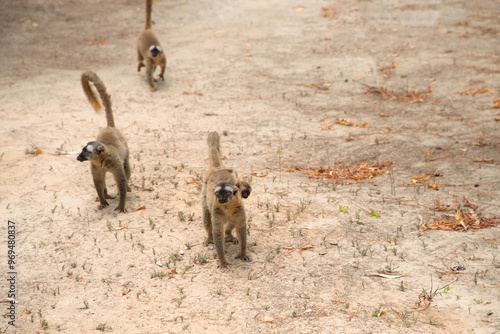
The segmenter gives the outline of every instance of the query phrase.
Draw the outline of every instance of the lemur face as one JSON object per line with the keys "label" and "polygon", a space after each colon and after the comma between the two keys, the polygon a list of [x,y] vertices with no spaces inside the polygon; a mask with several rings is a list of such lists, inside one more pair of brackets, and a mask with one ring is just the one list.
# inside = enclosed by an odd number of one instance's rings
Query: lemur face
{"label": "lemur face", "polygon": [[215,196],[217,201],[222,204],[226,203],[232,200],[233,196],[235,196],[238,190],[235,186],[229,183],[219,183],[214,189],[214,194]]}
{"label": "lemur face", "polygon": [[83,148],[81,153],[78,155],[77,160],[82,162],[85,161],[94,159],[96,157],[103,151],[102,144],[94,141],[95,142],[90,142]]}

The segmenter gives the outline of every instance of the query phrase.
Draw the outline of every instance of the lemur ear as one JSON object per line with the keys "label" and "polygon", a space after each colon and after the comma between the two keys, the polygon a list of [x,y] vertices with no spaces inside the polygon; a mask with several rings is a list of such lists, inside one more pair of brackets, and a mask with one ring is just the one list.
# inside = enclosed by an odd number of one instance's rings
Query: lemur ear
{"label": "lemur ear", "polygon": [[99,144],[96,149],[98,154],[99,154],[105,151],[104,145],[100,144]]}

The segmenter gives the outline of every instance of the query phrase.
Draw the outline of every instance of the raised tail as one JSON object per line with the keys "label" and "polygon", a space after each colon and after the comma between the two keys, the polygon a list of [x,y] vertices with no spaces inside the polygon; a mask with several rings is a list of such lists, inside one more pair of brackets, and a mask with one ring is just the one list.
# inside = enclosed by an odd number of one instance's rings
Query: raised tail
{"label": "raised tail", "polygon": [[151,19],[152,13],[152,1],[154,0],[146,0],[146,18],[145,29],[151,29],[152,27],[152,17]]}
{"label": "raised tail", "polygon": [[[97,113],[104,105],[106,113],[107,127],[115,127],[114,120],[112,112],[110,95],[107,93],[105,85],[97,75],[97,74],[91,71],[84,71],[81,76],[81,81],[84,92],[89,102]],[[91,81],[99,94],[99,97],[96,96],[90,85]]]}
{"label": "raised tail", "polygon": [[209,156],[210,164],[211,168],[217,168],[222,166],[221,156],[220,149],[220,138],[218,133],[216,132],[212,132],[208,134],[207,142],[209,150]]}

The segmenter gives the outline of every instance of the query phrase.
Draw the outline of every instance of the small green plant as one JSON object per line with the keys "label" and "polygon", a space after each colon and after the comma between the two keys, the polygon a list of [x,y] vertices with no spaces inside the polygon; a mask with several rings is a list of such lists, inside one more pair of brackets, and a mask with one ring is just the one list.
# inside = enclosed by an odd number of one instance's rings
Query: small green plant
{"label": "small green plant", "polygon": [[344,206],[339,205],[338,212],[341,213],[350,213],[346,210],[348,209]]}
{"label": "small green plant", "polygon": [[404,283],[402,280],[398,286],[397,284],[398,290],[405,292],[404,291],[409,288],[406,286],[408,285],[404,284]]}
{"label": "small green plant", "polygon": [[156,278],[164,279],[162,278],[166,276],[168,276],[166,275],[168,274],[163,271],[155,271],[151,273],[150,272],[150,277],[151,279]]}
{"label": "small green plant", "polygon": [[198,253],[195,255],[194,262],[202,265],[208,262],[208,258],[207,254]]}
{"label": "small green plant", "polygon": [[182,211],[178,211],[178,217],[181,222],[184,222],[186,220],[186,216],[184,212]]}
{"label": "small green plant", "polygon": [[105,332],[103,331],[109,330],[111,331],[113,329],[111,325],[109,325],[106,323],[101,323],[97,325],[96,330],[99,330]]}
{"label": "small green plant", "polygon": [[380,303],[378,307],[373,310],[371,314],[372,317],[380,317],[383,312],[381,309],[383,305],[383,304]]}
{"label": "small green plant", "polygon": [[370,217],[376,217],[380,218],[381,217],[378,212],[378,211],[371,209],[370,208],[371,212],[370,213]]}

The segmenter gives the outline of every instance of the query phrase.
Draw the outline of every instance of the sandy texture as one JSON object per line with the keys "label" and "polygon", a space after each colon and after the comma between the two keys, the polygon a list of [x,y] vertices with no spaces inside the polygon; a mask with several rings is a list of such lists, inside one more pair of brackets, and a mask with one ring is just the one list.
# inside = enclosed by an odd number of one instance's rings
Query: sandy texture
{"label": "sandy texture", "polygon": [[[500,227],[463,231],[428,230],[437,219],[459,219],[466,213],[477,223],[499,215],[500,109],[493,108],[500,89],[499,30],[498,4],[493,1],[315,1],[241,0],[155,1],[152,26],[168,55],[167,71],[155,94],[150,92],[143,72],[136,73],[136,37],[144,24],[143,1],[63,1],[7,0],[0,3],[0,218],[0,243],[7,246],[7,219],[16,222],[17,319],[15,329],[2,317],[1,333],[92,333],[101,330],[119,333],[491,333],[500,332]],[[209,130],[220,132],[225,163],[253,184],[253,194],[245,201],[248,217],[250,263],[234,260],[239,246],[227,243],[226,252],[230,267],[218,270],[213,247],[204,247],[198,180],[208,165],[206,139]],[[110,207],[98,211],[88,163],[77,162],[75,154],[105,126],[105,115],[95,113],[85,98],[79,80],[84,69],[96,70],[112,97],[115,122],[128,139],[131,155],[133,189],[126,200],[129,213],[116,214],[117,199],[110,201]],[[345,179],[338,181],[309,178],[301,168],[358,166],[358,162],[371,164],[393,162],[379,175],[366,180]],[[0,267],[7,276],[7,247],[1,247]],[[7,283],[2,275],[1,299],[7,301]],[[115,183],[108,174],[109,193],[117,194]],[[143,205],[145,210],[130,212]]]}

